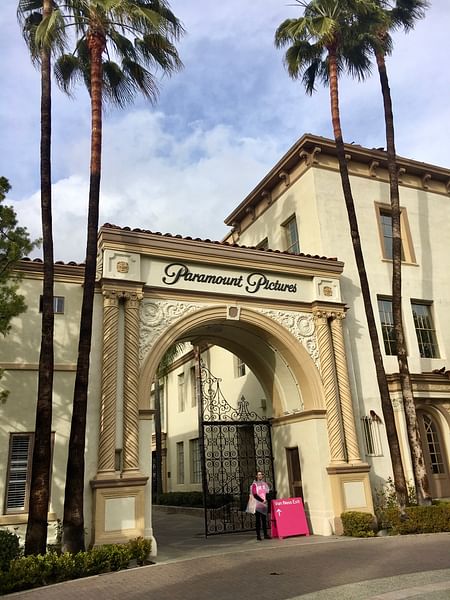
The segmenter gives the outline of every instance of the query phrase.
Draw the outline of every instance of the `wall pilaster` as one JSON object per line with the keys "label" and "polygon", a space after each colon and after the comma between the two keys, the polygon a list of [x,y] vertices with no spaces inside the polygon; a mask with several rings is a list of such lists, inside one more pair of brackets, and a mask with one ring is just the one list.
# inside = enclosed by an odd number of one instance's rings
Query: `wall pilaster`
{"label": "wall pilaster", "polygon": [[356,431],[351,393],[347,366],[347,362],[344,341],[342,322],[345,317],[345,313],[336,313],[331,320],[330,324],[335,361],[341,411],[348,461],[352,463],[361,461],[358,441]]}
{"label": "wall pilaster", "polygon": [[139,380],[139,311],[142,294],[137,292],[128,292],[124,295],[125,301],[125,316],[124,365],[124,411],[123,434],[123,474],[139,472],[139,402],[138,398]]}
{"label": "wall pilaster", "polygon": [[321,311],[315,311],[314,314],[320,359],[320,367],[321,375],[325,396],[325,403],[327,411],[327,426],[330,450],[330,454],[331,464],[340,463],[344,463],[345,459],[344,442],[339,410],[339,402],[335,364],[330,326],[327,312]]}
{"label": "wall pilaster", "polygon": [[118,348],[117,344],[118,330],[119,298],[116,290],[103,290],[103,346],[101,407],[98,464],[98,475],[102,477],[114,475],[115,466],[115,448],[116,414],[117,376],[117,370]]}

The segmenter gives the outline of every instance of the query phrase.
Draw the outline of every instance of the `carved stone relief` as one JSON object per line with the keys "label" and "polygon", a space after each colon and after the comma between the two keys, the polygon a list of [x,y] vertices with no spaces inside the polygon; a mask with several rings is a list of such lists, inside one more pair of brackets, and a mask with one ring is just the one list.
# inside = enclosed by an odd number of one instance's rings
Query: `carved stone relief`
{"label": "carved stone relief", "polygon": [[403,411],[404,409],[403,399],[401,395],[397,395],[395,396],[391,396],[391,401],[393,408],[394,411]]}
{"label": "carved stone relief", "polygon": [[150,301],[144,301],[141,303],[140,322],[140,339],[139,356],[141,364],[146,355],[162,332],[184,316],[205,307],[207,305],[182,302],[161,300],[154,300]]}
{"label": "carved stone relief", "polygon": [[318,369],[320,368],[320,362],[313,317],[311,314],[286,311],[282,311],[266,309],[256,309],[261,313],[277,322],[290,332],[297,340],[301,342],[313,360]]}

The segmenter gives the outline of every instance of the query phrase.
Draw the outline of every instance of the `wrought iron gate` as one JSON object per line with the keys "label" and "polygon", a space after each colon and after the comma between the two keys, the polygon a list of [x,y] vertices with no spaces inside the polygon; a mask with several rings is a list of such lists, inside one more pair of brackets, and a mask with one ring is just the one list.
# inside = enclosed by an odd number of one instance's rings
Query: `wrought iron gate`
{"label": "wrought iron gate", "polygon": [[270,421],[249,410],[249,404],[243,396],[236,407],[231,406],[224,397],[220,389],[220,379],[213,376],[201,360],[199,366],[199,432],[205,514],[205,536],[250,530],[254,528],[254,515],[245,512],[248,500],[250,487],[257,471],[263,471],[268,482],[274,487],[274,477]]}

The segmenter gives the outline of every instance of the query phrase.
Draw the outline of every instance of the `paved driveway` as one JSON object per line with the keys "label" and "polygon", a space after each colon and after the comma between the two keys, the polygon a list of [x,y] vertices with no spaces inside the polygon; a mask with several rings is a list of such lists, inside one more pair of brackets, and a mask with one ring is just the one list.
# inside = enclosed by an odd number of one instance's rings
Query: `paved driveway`
{"label": "paved driveway", "polygon": [[13,597],[31,600],[124,600],[260,600],[327,599],[358,600],[399,600],[405,598],[415,598],[431,600],[448,600],[450,596],[450,533],[365,539],[308,537],[256,542],[253,534],[231,535],[203,539],[201,518],[178,515],[155,518],[155,530],[158,535],[160,553],[155,565],[116,573],[112,573],[17,594]]}

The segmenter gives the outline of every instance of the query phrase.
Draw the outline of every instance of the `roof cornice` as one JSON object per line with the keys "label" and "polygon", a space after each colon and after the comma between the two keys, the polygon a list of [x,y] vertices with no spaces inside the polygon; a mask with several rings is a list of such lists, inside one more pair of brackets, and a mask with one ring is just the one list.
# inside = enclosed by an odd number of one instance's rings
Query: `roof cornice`
{"label": "roof cornice", "polygon": [[309,275],[316,273],[335,275],[342,273],[343,263],[334,258],[302,254],[298,255],[292,253],[252,248],[229,243],[211,241],[151,232],[139,229],[122,228],[107,224],[100,228],[99,237],[99,248],[104,249],[124,250],[158,258],[177,260],[181,259],[204,264],[215,264],[219,263],[224,266],[244,268],[257,268],[301,275]]}
{"label": "roof cornice", "polygon": [[[280,184],[280,179],[288,180],[290,172],[301,163],[305,163],[307,168],[319,164],[318,157],[325,155],[333,157],[337,156],[336,148],[334,140],[310,134],[304,134],[286,153],[269,172],[225,220],[225,224],[234,227],[236,223],[242,221],[248,213]],[[397,165],[401,172],[418,177],[422,183],[424,189],[427,189],[427,183],[432,179],[442,183],[444,192],[450,195],[450,170],[426,163],[417,161],[396,155]],[[369,165],[368,173],[375,167],[379,169],[387,169],[387,152],[382,149],[371,149],[355,144],[345,144],[345,151],[350,163],[357,163]]]}

